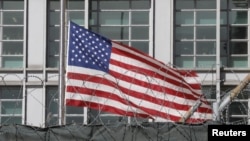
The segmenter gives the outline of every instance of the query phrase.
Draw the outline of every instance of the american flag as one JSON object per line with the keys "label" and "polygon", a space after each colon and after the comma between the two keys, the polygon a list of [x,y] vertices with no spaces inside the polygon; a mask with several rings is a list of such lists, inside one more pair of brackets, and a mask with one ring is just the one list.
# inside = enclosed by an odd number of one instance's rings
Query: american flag
{"label": "american flag", "polygon": [[66,106],[76,106],[87,107],[111,113],[125,116],[140,117],[152,119],[156,122],[179,122],[188,111],[199,101],[201,104],[186,121],[186,123],[200,123],[212,119],[212,110],[210,105],[201,93],[201,85],[196,79],[198,78],[195,72],[187,72],[170,67],[146,54],[139,51],[132,47],[126,46],[90,31],[75,23],[69,22],[69,28],[66,79]]}

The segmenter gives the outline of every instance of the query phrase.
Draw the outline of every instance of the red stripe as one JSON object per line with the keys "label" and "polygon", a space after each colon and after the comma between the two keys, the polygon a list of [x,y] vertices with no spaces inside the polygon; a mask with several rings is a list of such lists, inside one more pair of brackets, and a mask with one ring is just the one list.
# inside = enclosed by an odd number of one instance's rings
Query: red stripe
{"label": "red stripe", "polygon": [[[177,86],[178,87],[187,88],[185,89],[189,90],[194,94],[199,97],[201,95],[196,93],[189,88],[192,88],[200,90],[200,86],[199,84],[187,85],[183,84],[186,83],[184,79],[183,81],[182,79],[183,83],[177,81],[165,76],[160,75],[160,74],[150,70],[141,68],[136,66],[132,66],[128,64],[111,59],[110,62],[112,64],[116,66],[118,66],[127,70],[129,70],[128,73],[131,71],[135,72],[136,73],[144,75],[146,77],[151,77],[162,80],[163,81],[170,83]],[[110,74],[116,77],[116,78],[129,79],[129,83],[130,81],[131,77],[124,75],[122,75],[124,74],[113,72],[117,70],[110,70],[109,74]],[[166,87],[162,85],[161,87]],[[135,78],[131,78],[133,79],[135,80]],[[150,83],[149,85],[151,85]]]}
{"label": "red stripe", "polygon": [[[169,72],[167,73],[175,77],[180,80],[184,78],[181,77],[185,75],[188,76],[197,76],[195,72],[196,71],[192,71],[178,70],[177,69],[166,66],[166,65],[158,60],[155,59],[150,56],[149,55],[139,51],[140,50],[135,49],[135,48],[124,45],[117,42],[115,42],[117,44],[121,46],[123,47],[121,48],[127,48],[125,49],[132,51],[130,52],[129,52],[125,50],[121,50],[120,47],[116,47],[116,46],[114,43],[112,49],[112,53],[115,53],[121,56],[125,56],[126,57],[131,58],[144,63],[148,65],[149,65],[154,68],[159,69],[163,72]],[[143,58],[135,54],[135,53],[140,54],[146,58]],[[181,76],[176,74],[176,73],[180,74],[181,74]],[[160,64],[156,64],[156,62],[158,63]],[[147,58],[149,59],[144,59]],[[113,42],[115,41],[111,41]],[[175,73],[173,73],[174,71]],[[131,53],[132,52],[134,53]],[[151,61],[148,61],[149,60]]]}
{"label": "red stripe", "polygon": [[[173,69],[169,67],[168,69],[167,69],[162,66],[160,66],[149,61],[134,54],[127,52],[124,51],[116,48],[112,48],[112,53],[118,54],[119,56],[124,57],[132,58],[139,61],[144,63],[152,67],[153,68],[171,76],[175,77],[176,79],[181,80],[182,83],[175,81],[177,82],[173,84],[180,85],[181,85],[186,88],[190,88],[190,84],[185,81],[182,76],[184,74],[184,70],[183,72],[182,70],[180,75],[177,75],[171,71],[169,70]],[[110,63],[123,68],[130,70],[134,70],[143,74],[158,78],[163,80],[167,81],[166,79],[170,80],[171,79],[165,76],[162,76],[158,73],[157,72],[148,70],[149,69],[147,66],[147,69],[143,68],[140,66],[134,66],[126,64],[126,62],[116,61],[115,60],[111,58]],[[200,85],[192,85],[192,88],[199,89],[200,89]],[[174,70],[174,71],[180,73],[176,70]],[[174,81],[176,80],[171,80]]]}
{"label": "red stripe", "polygon": [[[139,117],[146,118],[153,118],[146,114],[144,114],[133,112],[127,111],[114,107],[115,105],[113,106],[105,105],[98,103],[86,101],[78,100],[74,100],[72,99],[68,100],[67,98],[66,103],[68,106],[72,106],[87,107],[102,111],[115,113],[120,115],[127,116]],[[175,116],[165,113],[159,112],[160,111],[150,110],[151,111],[150,113],[154,114],[154,116],[162,117],[163,118],[167,119],[171,121],[178,121],[182,118],[181,117]],[[206,121],[205,119],[195,118],[190,118],[185,122],[190,123],[194,123],[195,120],[196,124],[198,122],[202,122]],[[142,108],[146,111],[149,111],[145,108]]]}
{"label": "red stripe", "polygon": [[[159,105],[171,108],[173,108],[181,110],[189,110],[190,106],[176,103],[174,102],[169,101],[156,98],[152,96],[146,95],[142,92],[134,91],[135,90],[125,88],[117,84],[103,78],[98,77],[94,76],[89,77],[88,75],[73,73],[68,73],[68,78],[70,79],[74,79],[78,80],[94,82],[95,83],[104,84],[119,90],[128,95],[136,98],[145,100]],[[111,96],[115,96],[110,93],[108,94],[100,95],[101,98],[102,97],[107,97],[111,98]],[[206,111],[209,109],[202,107],[200,107],[201,113],[202,111]],[[81,92],[81,88],[77,88],[76,86],[77,92],[84,93],[86,92]],[[98,91],[92,95],[99,95],[100,92],[101,94],[101,91],[95,90]],[[92,94],[94,90],[87,92],[91,94]],[[167,91],[173,93],[172,90]],[[191,98],[195,100],[197,99],[195,98]],[[182,94],[178,93],[180,97],[180,95]],[[151,89],[153,88],[148,88]],[[167,99],[167,94],[166,97]],[[116,100],[118,99],[113,99]],[[189,99],[191,99],[190,97]],[[120,101],[119,99],[118,101]],[[86,79],[87,78],[89,79]],[[185,97],[185,94],[184,95]]]}
{"label": "red stripe", "polygon": [[[115,78],[128,82],[132,84],[136,84],[136,85],[144,87],[149,90],[152,90],[160,92],[164,94],[171,95],[179,97],[188,99],[193,100],[198,100],[196,99],[198,98],[193,95],[186,93],[180,92],[175,90],[170,87],[165,87],[167,86],[153,84],[143,81],[130,77],[127,76],[116,72],[110,71],[110,75],[111,73]],[[180,87],[182,86],[177,86]],[[200,94],[199,96],[201,96]]]}
{"label": "red stripe", "polygon": [[102,105],[98,103],[91,102],[79,100],[67,99],[66,102],[67,106],[71,106],[86,107],[92,108],[98,110],[104,111],[106,112],[110,112],[125,116],[141,117],[144,118],[153,118],[149,116],[150,115],[138,113],[126,111],[119,109],[115,107],[106,105]]}

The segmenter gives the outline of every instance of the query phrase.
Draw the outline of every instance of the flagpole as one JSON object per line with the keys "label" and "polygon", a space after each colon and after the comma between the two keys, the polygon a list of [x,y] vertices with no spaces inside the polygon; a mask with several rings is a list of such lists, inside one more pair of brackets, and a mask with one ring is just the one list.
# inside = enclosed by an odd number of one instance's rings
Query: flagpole
{"label": "flagpole", "polygon": [[65,55],[64,57],[65,53],[65,0],[60,0],[60,51],[59,58],[60,56],[59,68],[59,125],[64,125],[65,123],[65,101],[64,103],[65,97]]}

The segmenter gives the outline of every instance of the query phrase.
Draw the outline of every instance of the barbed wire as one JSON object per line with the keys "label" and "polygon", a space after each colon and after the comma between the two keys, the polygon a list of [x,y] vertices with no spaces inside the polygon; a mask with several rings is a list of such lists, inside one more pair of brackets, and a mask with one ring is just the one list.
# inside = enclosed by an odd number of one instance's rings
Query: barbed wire
{"label": "barbed wire", "polygon": [[[174,123],[156,123],[152,122],[147,119],[120,116],[101,111],[101,109],[97,110],[88,109],[88,124],[83,124],[84,114],[83,108],[75,107],[65,107],[71,109],[66,114],[66,125],[59,125],[58,108],[59,104],[58,103],[59,93],[56,85],[47,84],[48,80],[38,75],[31,75],[23,78],[16,74],[11,73],[2,75],[0,73],[0,100],[1,113],[0,139],[8,136],[5,134],[12,135],[12,138],[19,138],[19,140],[27,140],[24,136],[32,136],[37,140],[66,140],[67,138],[75,140],[80,140],[80,138],[86,138],[87,141],[92,139],[108,141],[113,140],[120,140],[125,141],[129,140],[147,139],[144,141],[159,140],[163,140],[165,141],[174,139],[173,135],[176,135],[183,140],[200,140],[200,136],[206,135],[207,126],[208,124],[193,125]],[[247,105],[248,99],[249,87],[246,87],[233,102],[229,103],[223,112],[221,113],[222,117],[220,123],[227,124],[248,124],[249,116],[248,117],[249,109]],[[23,113],[25,106],[24,100],[27,100],[27,96],[32,97],[35,102],[45,108],[46,116],[44,123],[41,123],[40,127],[33,126],[29,123],[22,119],[25,114]],[[47,91],[42,93],[45,94],[47,98],[44,103],[44,100],[38,99],[34,96],[38,88]],[[239,118],[232,119],[232,105],[235,102],[242,106],[235,106],[234,110],[238,112],[237,115]],[[205,97],[211,97],[215,92],[211,87],[210,92],[204,93]],[[240,83],[241,81],[237,73],[231,70],[231,73],[235,75],[235,79]],[[221,96],[225,95],[232,89],[228,88],[221,92]],[[26,83],[29,78],[33,78],[34,85]],[[51,78],[60,76],[57,74],[49,77]],[[206,74],[201,83],[205,81],[207,76]],[[72,120],[67,120],[67,118],[72,118]],[[208,73],[212,74],[211,69]],[[65,137],[66,133],[69,137]],[[130,139],[127,135],[131,135]],[[54,111],[50,109],[57,109]],[[46,88],[51,87],[52,89]]]}

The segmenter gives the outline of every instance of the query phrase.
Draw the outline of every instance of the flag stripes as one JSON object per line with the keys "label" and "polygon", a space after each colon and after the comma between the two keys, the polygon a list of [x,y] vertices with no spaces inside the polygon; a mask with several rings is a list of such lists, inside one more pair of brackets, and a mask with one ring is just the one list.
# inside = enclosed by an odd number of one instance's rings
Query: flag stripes
{"label": "flag stripes", "polygon": [[[161,62],[131,47],[123,45],[114,41],[110,41],[111,50],[109,47],[109,41],[102,37],[98,37],[95,33],[87,32],[80,35],[79,31],[86,30],[74,24],[74,27],[69,28],[74,30],[74,34],[70,35],[70,39],[76,41],[70,44],[72,49],[68,51],[70,55],[68,61],[72,61],[67,65],[66,100],[66,104],[70,106],[85,106],[103,111],[110,112],[126,116],[133,116],[138,117],[151,118],[157,121],[165,121],[178,122],[199,99],[202,103],[201,105],[186,122],[191,123],[198,123],[213,119],[212,118],[212,110],[210,104],[202,94],[200,83],[195,72],[191,71],[178,70],[165,65]],[[111,53],[105,53],[106,48]],[[108,62],[107,68],[104,66]],[[88,35],[84,39],[84,35]],[[85,54],[81,50],[85,50]],[[82,60],[83,57],[87,60]],[[92,38],[97,37],[96,40]],[[84,64],[80,62],[85,61]]]}

